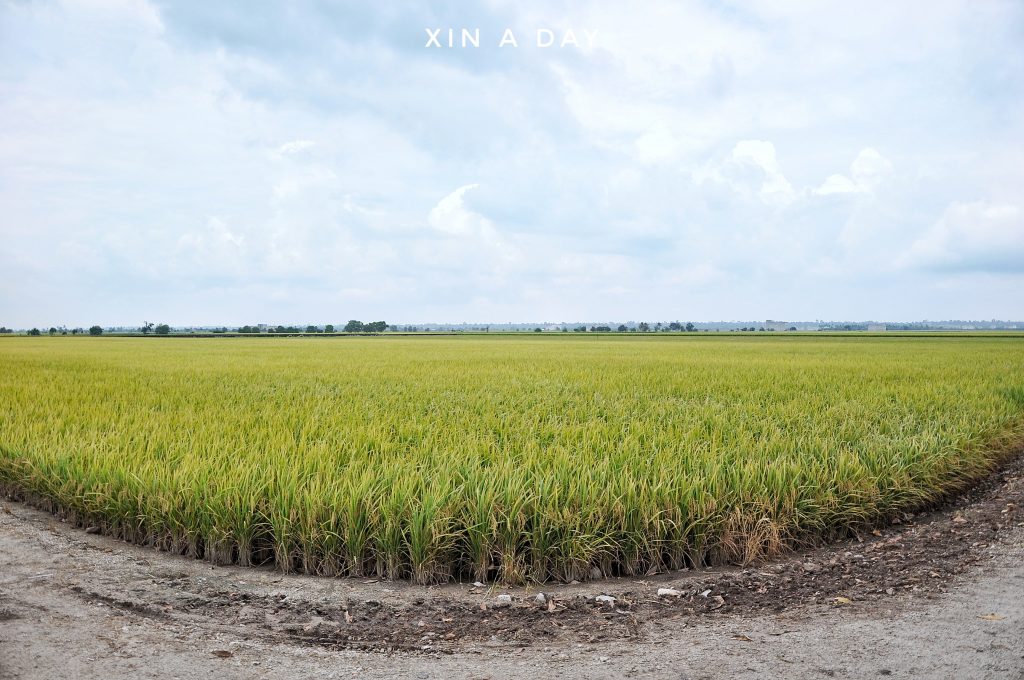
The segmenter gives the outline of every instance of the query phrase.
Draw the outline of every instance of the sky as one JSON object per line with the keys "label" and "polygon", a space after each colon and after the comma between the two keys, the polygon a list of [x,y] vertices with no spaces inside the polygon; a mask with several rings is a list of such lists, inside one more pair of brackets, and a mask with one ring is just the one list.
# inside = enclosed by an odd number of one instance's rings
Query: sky
{"label": "sky", "polygon": [[[881,320],[1024,318],[1024,2],[937,0],[931,2],[663,1],[314,2],[258,3],[85,0],[73,2],[2,2],[0,15],[0,324],[17,327],[61,325],[335,323],[352,318],[406,323],[622,320],[840,319]],[[460,45],[461,29],[479,33],[480,47]],[[498,45],[508,28],[517,44]]]}

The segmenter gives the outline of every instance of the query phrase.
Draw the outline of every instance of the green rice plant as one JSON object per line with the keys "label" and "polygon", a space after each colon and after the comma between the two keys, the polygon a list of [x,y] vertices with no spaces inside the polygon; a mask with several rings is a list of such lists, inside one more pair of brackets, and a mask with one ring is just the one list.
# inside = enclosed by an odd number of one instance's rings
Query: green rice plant
{"label": "green rice plant", "polygon": [[936,503],[990,472],[1024,443],[1024,336],[1015,334],[846,336],[776,335],[712,335],[391,337],[322,339],[0,338],[0,489],[111,535],[217,563],[260,564],[325,576],[408,578],[423,584],[460,578],[511,583],[653,573],[688,566],[756,562],[783,551],[871,527]]}

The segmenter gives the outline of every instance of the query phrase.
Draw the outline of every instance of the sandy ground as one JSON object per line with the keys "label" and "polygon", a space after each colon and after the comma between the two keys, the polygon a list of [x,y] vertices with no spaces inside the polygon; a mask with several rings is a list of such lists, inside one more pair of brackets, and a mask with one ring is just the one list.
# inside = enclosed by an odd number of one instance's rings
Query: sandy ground
{"label": "sandy ground", "polygon": [[[747,570],[677,573],[644,580],[623,579],[556,587],[539,603],[536,588],[499,591],[462,584],[431,588],[371,581],[283,575],[270,570],[220,567],[87,533],[21,503],[0,502],[0,678],[421,678],[604,677],[685,678],[809,677],[1024,678],[1024,518],[1016,509],[1024,492],[1020,465],[1003,477],[984,494],[881,532]],[[679,597],[656,595],[661,586],[679,590]],[[613,593],[614,605],[593,600],[600,593]],[[502,607],[498,594],[511,594],[514,604]]]}

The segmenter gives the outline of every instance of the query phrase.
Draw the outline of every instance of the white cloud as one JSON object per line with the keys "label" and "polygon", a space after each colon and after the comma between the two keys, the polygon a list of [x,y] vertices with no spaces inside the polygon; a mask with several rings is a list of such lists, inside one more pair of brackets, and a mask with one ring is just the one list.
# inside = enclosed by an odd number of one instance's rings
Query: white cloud
{"label": "white cloud", "polygon": [[428,222],[434,229],[448,234],[466,236],[473,235],[491,238],[495,235],[494,225],[488,219],[466,207],[464,201],[464,197],[467,192],[480,187],[475,183],[460,187],[440,200],[429,213]]}
{"label": "white cloud", "polygon": [[783,206],[789,204],[794,198],[793,187],[782,172],[776,157],[775,145],[769,141],[755,140],[743,140],[736,144],[732,152],[732,158],[739,163],[756,165],[763,172],[764,178],[758,191],[759,198],[767,204],[773,206]]}
{"label": "white cloud", "polygon": [[224,220],[216,216],[209,216],[204,227],[183,233],[178,239],[174,253],[174,265],[184,272],[200,270],[227,272],[237,273],[241,269],[246,248],[245,238],[243,234],[232,231]]}
{"label": "white cloud", "polygon": [[724,159],[714,159],[693,170],[690,177],[699,185],[709,181],[730,187],[732,191],[743,197],[757,200],[771,208],[780,208],[791,204],[798,196],[793,187],[782,171],[776,155],[776,150],[772,141],[760,140],[741,140],[735,143],[729,156]]}
{"label": "white cloud", "polygon": [[521,268],[526,264],[522,249],[516,244],[515,239],[501,233],[490,219],[466,206],[464,197],[468,192],[478,188],[479,184],[474,183],[462,186],[441,199],[428,213],[427,223],[434,231],[451,238],[417,243],[414,247],[414,256],[430,267],[442,266],[455,271],[472,272],[485,277],[499,276]]}
{"label": "white cloud", "polygon": [[278,154],[289,155],[298,154],[315,146],[315,142],[311,140],[301,139],[287,142],[279,146],[277,150]]}
{"label": "white cloud", "polygon": [[1024,273],[1024,212],[1019,206],[1010,204],[994,204],[984,200],[967,203],[955,202],[950,205],[939,220],[914,242],[908,252],[899,259],[899,265],[954,271],[984,271]]}
{"label": "white cloud", "polygon": [[834,174],[829,176],[821,186],[814,193],[821,195],[858,193],[861,189],[855,182],[845,175],[839,174]]}
{"label": "white cloud", "polygon": [[830,175],[826,181],[813,192],[820,195],[839,194],[868,193],[873,191],[893,173],[893,166],[891,162],[875,149],[870,147],[862,150],[851,164],[849,177],[839,174]]}

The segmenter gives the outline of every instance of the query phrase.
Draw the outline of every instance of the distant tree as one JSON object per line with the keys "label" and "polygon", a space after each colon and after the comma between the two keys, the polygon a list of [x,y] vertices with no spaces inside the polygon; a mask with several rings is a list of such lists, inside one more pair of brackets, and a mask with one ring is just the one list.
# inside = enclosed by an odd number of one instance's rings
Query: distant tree
{"label": "distant tree", "polygon": [[333,325],[331,324],[327,324],[324,329],[324,332],[329,333],[334,333],[335,329]]}
{"label": "distant tree", "polygon": [[57,331],[56,327],[51,327],[48,331],[48,335],[52,336],[56,335]]}
{"label": "distant tree", "polygon": [[0,334],[6,334],[11,332],[10,329],[6,328],[7,327],[0,326]]}
{"label": "distant tree", "polygon": [[591,329],[591,330],[595,332],[611,332],[612,329],[608,326],[596,326]]}
{"label": "distant tree", "polygon": [[618,333],[619,332],[626,332],[628,331],[628,327],[624,324],[620,324],[617,328]]}
{"label": "distant tree", "polygon": [[650,328],[649,324],[645,322],[642,322],[638,324],[638,330],[641,332],[647,332],[651,329]]}
{"label": "distant tree", "polygon": [[154,332],[159,335],[169,335],[171,330],[168,324],[161,324],[156,326]]}
{"label": "distant tree", "polygon": [[696,330],[694,324],[689,322],[685,325],[685,331],[688,332],[693,332]]}
{"label": "distant tree", "polygon": [[535,327],[533,332],[537,333],[541,333],[542,331],[543,330],[539,327]]}
{"label": "distant tree", "polygon": [[364,331],[364,325],[362,321],[356,320],[349,320],[345,326],[343,330],[347,333],[356,333]]}
{"label": "distant tree", "polygon": [[103,334],[103,330],[99,325],[95,325],[89,328],[89,334],[93,336],[98,336]]}
{"label": "distant tree", "polygon": [[41,334],[40,330],[37,328],[32,328],[29,332],[28,330],[28,335],[33,336],[40,336]]}
{"label": "distant tree", "polygon": [[153,329],[154,325],[152,322],[145,321],[143,325],[138,329],[142,334],[146,334],[150,333]]}
{"label": "distant tree", "polygon": [[788,328],[787,331],[797,331],[797,328],[794,326],[792,326]]}
{"label": "distant tree", "polygon": [[363,327],[363,332],[376,333],[382,333],[387,329],[388,325],[385,321],[375,321],[367,323]]}
{"label": "distant tree", "polygon": [[306,333],[315,333],[319,332],[317,327],[312,325],[308,325],[305,330]]}
{"label": "distant tree", "polygon": [[573,329],[573,332],[586,332],[586,330],[587,330],[585,326],[580,326]]}
{"label": "distant tree", "polygon": [[672,331],[678,331],[682,330],[682,328],[681,324],[677,321],[669,323],[669,329]]}

